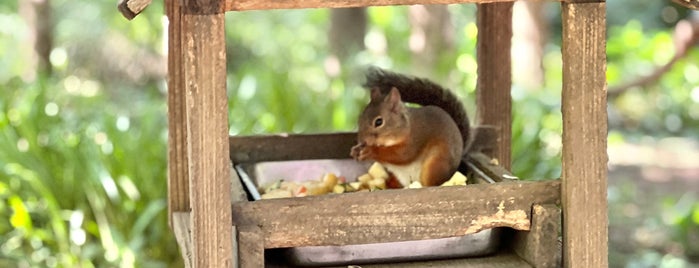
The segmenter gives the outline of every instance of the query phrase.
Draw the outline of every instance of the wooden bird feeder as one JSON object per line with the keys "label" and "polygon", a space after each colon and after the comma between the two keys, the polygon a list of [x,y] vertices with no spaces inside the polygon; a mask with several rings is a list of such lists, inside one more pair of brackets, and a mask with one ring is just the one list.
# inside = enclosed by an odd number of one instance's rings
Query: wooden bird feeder
{"label": "wooden bird feeder", "polygon": [[[597,267],[607,267],[607,213],[606,192],[607,156],[605,0],[561,0],[563,28],[562,52],[563,64],[562,113],[563,117],[562,179],[531,182],[508,180],[511,160],[511,72],[512,0],[165,0],[168,19],[168,121],[169,125],[168,156],[168,198],[170,221],[187,267],[269,267],[282,264],[265,263],[265,252],[277,248],[378,243],[455,237],[493,228],[504,228],[510,231],[495,254],[486,256],[394,264],[368,265],[372,267]],[[229,11],[310,8],[332,8],[424,4],[460,4],[475,3],[478,7],[478,66],[477,99],[479,121],[488,126],[478,131],[479,146],[469,161],[500,182],[459,187],[441,187],[384,191],[248,202],[236,172],[232,171],[231,164],[281,160],[345,158],[356,139],[353,133],[280,136],[228,137],[228,103],[226,91],[226,60],[224,30],[224,13]],[[151,2],[147,0],[123,0],[119,9],[129,18],[133,18]],[[328,223],[319,225],[315,220],[323,218]],[[557,239],[560,224],[562,240]],[[499,160],[497,165],[491,162],[491,157]]]}

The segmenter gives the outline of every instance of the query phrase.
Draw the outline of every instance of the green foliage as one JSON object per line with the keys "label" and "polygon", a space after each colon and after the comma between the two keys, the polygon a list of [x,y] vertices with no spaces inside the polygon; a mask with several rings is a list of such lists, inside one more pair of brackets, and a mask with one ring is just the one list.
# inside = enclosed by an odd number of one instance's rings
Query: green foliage
{"label": "green foliage", "polygon": [[[616,99],[610,99],[610,127],[622,129],[627,133],[651,133],[657,136],[666,136],[675,135],[696,137],[699,132],[699,126],[691,122],[699,121],[699,53],[695,50],[691,50],[685,59],[678,61],[669,72],[664,75],[656,82],[643,87],[633,88]],[[632,21],[620,27],[614,27],[609,30],[610,34],[607,47],[607,52],[609,60],[607,76],[610,85],[615,85],[630,81],[651,73],[661,66],[669,62],[675,53],[671,33],[667,31],[660,31],[649,34],[638,21]]]}
{"label": "green foliage", "polygon": [[[632,88],[617,97],[609,99],[609,108],[610,144],[646,139],[650,136],[659,137],[677,136],[695,138],[699,132],[699,127],[696,123],[699,117],[699,54],[696,49],[692,49],[687,56],[673,65],[671,69],[658,80],[642,87]],[[671,30],[655,30],[645,22],[630,20],[624,24],[610,28],[607,46],[608,64],[607,76],[610,87],[632,81],[650,73],[670,61],[675,52]],[[696,193],[689,192],[681,196],[659,196],[654,198],[664,198],[664,204],[656,204],[648,211],[663,211],[662,215],[648,215],[642,222],[632,223],[614,218],[618,216],[610,212],[610,222],[621,222],[633,226],[638,226],[642,230],[652,230],[656,234],[671,230],[671,242],[667,243],[675,246],[687,258],[696,261],[698,250],[696,246],[699,227]],[[682,267],[684,261],[677,257],[677,253],[667,255],[662,248],[658,250],[644,249],[625,256],[611,248],[610,261],[634,267],[638,266],[645,267],[651,263],[660,267]],[[624,190],[610,188],[610,211],[624,210],[624,207],[614,208],[615,203],[636,203],[645,196],[620,197],[618,201],[613,193]]]}
{"label": "green foliage", "polygon": [[125,267],[139,266],[168,267],[169,263],[163,261],[178,259],[175,244],[167,228],[165,192],[165,110],[162,102],[143,96],[132,102],[129,110],[121,109],[118,104],[110,101],[99,84],[78,80],[78,88],[72,88],[71,82],[46,77],[28,85],[15,78],[3,88],[0,103],[0,194],[0,214],[4,220],[0,221],[1,240],[0,259],[7,266],[46,266],[75,267],[103,266],[109,263]]}

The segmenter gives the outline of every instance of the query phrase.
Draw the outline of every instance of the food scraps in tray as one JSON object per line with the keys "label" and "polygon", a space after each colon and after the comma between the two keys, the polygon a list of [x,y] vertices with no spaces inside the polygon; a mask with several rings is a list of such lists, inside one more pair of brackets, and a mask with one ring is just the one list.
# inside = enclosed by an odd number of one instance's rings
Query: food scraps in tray
{"label": "food scraps in tray", "polygon": [[[341,193],[363,191],[383,190],[391,187],[386,186],[391,184],[391,178],[386,170],[380,163],[376,162],[369,169],[367,173],[358,177],[356,181],[348,182],[345,178],[332,173],[327,173],[319,180],[311,180],[303,182],[295,182],[280,180],[264,186],[260,190],[262,199],[267,199],[310,196],[334,193]],[[440,186],[466,185],[467,177],[461,173],[457,171],[450,179]],[[415,181],[406,188],[423,188],[419,182]]]}

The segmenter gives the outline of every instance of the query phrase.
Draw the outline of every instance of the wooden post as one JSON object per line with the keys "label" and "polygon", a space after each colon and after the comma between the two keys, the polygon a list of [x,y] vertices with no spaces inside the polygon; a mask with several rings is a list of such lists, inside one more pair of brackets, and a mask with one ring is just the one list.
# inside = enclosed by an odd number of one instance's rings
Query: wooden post
{"label": "wooden post", "polygon": [[515,234],[511,243],[513,250],[535,268],[553,268],[560,267],[560,259],[561,255],[558,237],[560,229],[561,217],[560,209],[557,205],[551,204],[545,204],[541,205],[537,204],[532,206],[532,223],[529,231],[517,231]]}
{"label": "wooden post", "polygon": [[168,33],[168,93],[167,97],[168,105],[168,203],[169,222],[172,229],[173,225],[172,218],[174,212],[190,210],[189,193],[189,187],[187,132],[186,109],[184,70],[183,59],[184,55],[182,39],[182,18],[180,1],[174,0],[168,0],[166,3],[166,12],[169,20]]}
{"label": "wooden post", "polygon": [[189,175],[190,199],[192,210],[192,222],[193,262],[195,267],[232,267],[232,224],[230,203],[231,199],[228,133],[228,110],[226,88],[226,59],[223,4],[219,1],[189,0],[184,2],[182,10],[183,14],[184,70],[184,77],[186,92],[189,156]]}
{"label": "wooden post", "polygon": [[563,81],[562,104],[563,126],[562,170],[563,238],[563,259],[565,267],[608,267],[607,249],[607,201],[606,197],[607,181],[607,111],[605,71],[606,67],[605,34],[605,3],[579,3],[571,2],[562,4],[563,26]]}
{"label": "wooden post", "polygon": [[253,268],[264,267],[264,239],[262,230],[257,226],[241,226],[236,228],[237,230],[237,246],[238,266],[241,268]]}
{"label": "wooden post", "polygon": [[511,124],[512,120],[511,111],[511,60],[510,55],[512,32],[512,2],[498,3],[478,4],[477,25],[478,23],[477,57],[478,63],[477,100],[479,123],[497,126],[499,139],[497,150],[489,156],[497,158],[502,166],[509,170],[511,166]]}

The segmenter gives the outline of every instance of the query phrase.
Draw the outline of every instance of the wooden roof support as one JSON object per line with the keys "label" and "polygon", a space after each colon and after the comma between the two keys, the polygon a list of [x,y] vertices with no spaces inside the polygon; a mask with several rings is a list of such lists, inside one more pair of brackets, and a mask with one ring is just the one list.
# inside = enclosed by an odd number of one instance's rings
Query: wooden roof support
{"label": "wooden roof support", "polygon": [[513,3],[501,3],[479,4],[477,18],[478,29],[477,52],[478,67],[477,94],[477,104],[479,120],[478,124],[494,125],[498,134],[497,149],[489,155],[498,159],[501,165],[510,171],[511,159],[511,124],[512,120],[511,107],[511,59],[510,55],[512,34],[512,9]]}
{"label": "wooden roof support", "polygon": [[280,9],[324,8],[340,8],[357,7],[380,6],[398,5],[435,4],[449,4],[472,3],[484,3],[507,2],[512,2],[515,0],[278,0],[274,1],[264,0],[220,0],[225,2],[225,11],[232,11],[257,10]]}
{"label": "wooden roof support", "polygon": [[190,1],[182,3],[178,0],[168,0],[165,6],[170,21],[169,32],[168,118],[169,126],[169,158],[168,199],[171,218],[178,212],[186,212],[191,210],[191,218],[192,264],[196,267],[230,267],[234,264],[232,258],[232,223],[230,205],[231,196],[228,136],[228,106],[226,90],[226,65],[224,30],[224,14],[222,9],[216,9],[218,1]]}
{"label": "wooden roof support", "polygon": [[190,201],[192,209],[192,239],[194,247],[194,259],[195,267],[230,267],[232,263],[232,228],[230,202],[231,198],[229,150],[228,143],[228,104],[226,90],[226,60],[224,32],[224,13],[207,15],[187,14],[183,16],[183,36],[185,44],[184,70],[188,132]]}
{"label": "wooden roof support", "polygon": [[118,9],[122,14],[125,17],[130,20],[134,18],[144,10],[150,4],[152,0],[121,0],[118,5]]}
{"label": "wooden roof support", "polygon": [[174,0],[168,0],[166,3],[166,12],[169,20],[168,31],[168,93],[167,97],[168,107],[168,201],[168,207],[170,218],[170,226],[172,227],[172,216],[174,212],[181,211],[190,211],[189,190],[189,181],[186,108],[184,70],[183,57],[184,54],[182,38],[182,16],[181,12],[180,1]]}
{"label": "wooden roof support", "polygon": [[563,37],[562,54],[563,58],[563,81],[562,104],[563,126],[562,170],[563,234],[564,267],[608,267],[607,224],[607,116],[606,79],[605,2],[600,3],[562,3]]}

